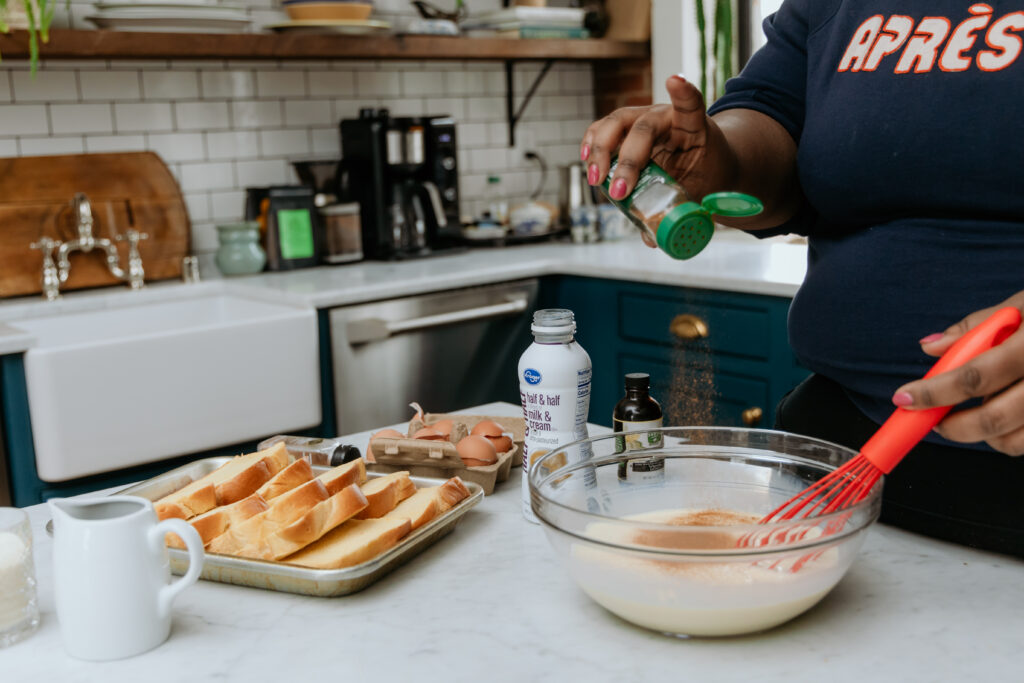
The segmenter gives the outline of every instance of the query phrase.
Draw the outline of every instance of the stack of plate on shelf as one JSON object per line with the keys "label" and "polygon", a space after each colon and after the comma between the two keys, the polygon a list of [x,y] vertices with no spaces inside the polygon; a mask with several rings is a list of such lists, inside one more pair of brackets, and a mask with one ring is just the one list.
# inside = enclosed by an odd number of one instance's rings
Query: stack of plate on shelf
{"label": "stack of plate on shelf", "polygon": [[101,29],[128,31],[196,33],[234,33],[247,31],[250,21],[245,6],[214,3],[203,0],[143,1],[121,0],[102,0],[93,4],[97,12],[85,18]]}
{"label": "stack of plate on shelf", "polygon": [[469,15],[460,25],[465,35],[472,37],[535,38],[560,39],[583,38],[589,37],[589,32],[584,26],[585,10],[577,8],[553,7],[514,6],[498,10]]}
{"label": "stack of plate on shelf", "polygon": [[372,1],[368,0],[362,2],[351,0],[282,0],[282,6],[289,16],[290,21],[275,23],[264,25],[264,29],[279,32],[336,33],[351,35],[369,35],[387,32],[391,27],[390,23],[369,19],[373,9]]}

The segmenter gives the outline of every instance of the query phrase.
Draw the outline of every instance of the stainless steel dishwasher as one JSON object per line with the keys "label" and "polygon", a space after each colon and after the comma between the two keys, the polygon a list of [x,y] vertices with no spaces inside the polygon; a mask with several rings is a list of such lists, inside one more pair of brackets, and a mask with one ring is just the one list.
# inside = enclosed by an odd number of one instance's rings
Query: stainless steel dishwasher
{"label": "stainless steel dishwasher", "polygon": [[497,400],[517,400],[516,368],[519,356],[530,342],[530,319],[537,304],[538,280],[527,280],[335,308],[329,314],[338,434],[346,434],[406,421],[414,414],[407,404],[417,400],[427,412],[443,412]]}

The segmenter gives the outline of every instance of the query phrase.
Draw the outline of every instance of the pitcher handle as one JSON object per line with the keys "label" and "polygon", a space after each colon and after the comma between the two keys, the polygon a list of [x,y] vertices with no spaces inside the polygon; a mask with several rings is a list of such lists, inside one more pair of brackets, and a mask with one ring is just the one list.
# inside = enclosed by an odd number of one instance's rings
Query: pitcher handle
{"label": "pitcher handle", "polygon": [[189,566],[187,572],[179,579],[160,589],[158,597],[158,609],[161,616],[169,614],[173,601],[181,591],[193,584],[197,581],[201,573],[204,561],[204,545],[196,529],[182,519],[171,518],[160,522],[150,530],[150,537],[156,547],[163,548],[166,534],[171,533],[178,535],[184,542],[189,555]]}

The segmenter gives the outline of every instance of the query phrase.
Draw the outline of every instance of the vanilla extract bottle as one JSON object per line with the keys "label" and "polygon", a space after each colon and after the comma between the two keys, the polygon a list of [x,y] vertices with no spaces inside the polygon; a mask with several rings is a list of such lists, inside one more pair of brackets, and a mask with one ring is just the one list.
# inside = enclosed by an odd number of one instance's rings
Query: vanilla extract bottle
{"label": "vanilla extract bottle", "polygon": [[[646,373],[630,373],[625,375],[625,395],[614,408],[613,415],[616,453],[660,448],[663,443],[662,433],[658,431],[663,425],[663,414],[660,404],[650,396],[650,376]],[[618,479],[623,482],[640,484],[661,481],[664,477],[664,459],[660,457],[637,457],[623,460],[618,463]]]}

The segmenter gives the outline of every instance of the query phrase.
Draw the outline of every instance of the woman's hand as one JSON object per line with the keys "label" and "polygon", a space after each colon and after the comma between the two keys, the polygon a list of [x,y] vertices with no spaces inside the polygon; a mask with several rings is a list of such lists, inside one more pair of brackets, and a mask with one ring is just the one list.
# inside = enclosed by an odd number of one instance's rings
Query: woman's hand
{"label": "woman's hand", "polygon": [[617,200],[626,197],[634,188],[640,172],[651,159],[678,180],[690,196],[698,200],[710,192],[739,191],[759,197],[765,206],[765,211],[756,217],[737,219],[718,218],[724,224],[750,230],[777,226],[793,215],[803,200],[796,177],[796,143],[780,123],[762,113],[740,108],[726,110],[712,117],[707,116],[703,97],[697,88],[678,74],[665,83],[672,104],[619,109],[589,126],[581,143],[580,156],[588,165],[588,181],[592,186],[603,183],[609,172],[612,157],[618,149],[618,165],[609,185],[610,196]]}
{"label": "woman's hand", "polygon": [[[925,380],[914,381],[899,388],[893,396],[893,404],[912,410],[959,404],[970,398],[981,397],[985,399],[981,406],[951,413],[934,430],[947,439],[958,442],[986,442],[993,448],[1009,455],[1024,455],[1024,325],[1019,330],[997,346],[956,369]],[[921,340],[922,349],[929,355],[940,356],[961,336],[984,320],[998,308],[1012,305],[1024,311],[1024,290],[997,306],[972,313],[942,333],[929,335]]]}

